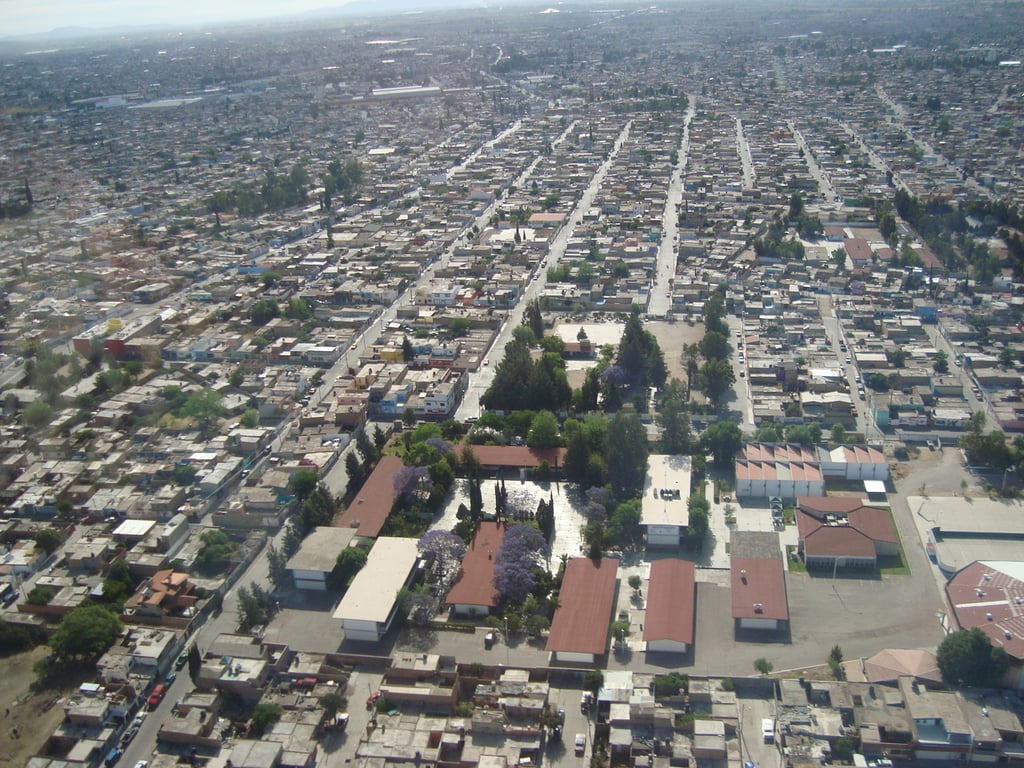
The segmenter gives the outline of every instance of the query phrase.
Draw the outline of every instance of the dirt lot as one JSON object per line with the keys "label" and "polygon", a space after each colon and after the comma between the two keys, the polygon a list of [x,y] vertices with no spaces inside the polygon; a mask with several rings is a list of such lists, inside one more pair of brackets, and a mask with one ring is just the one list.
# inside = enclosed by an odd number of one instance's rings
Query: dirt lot
{"label": "dirt lot", "polygon": [[[685,364],[681,354],[684,344],[699,342],[704,333],[703,324],[689,325],[681,320],[674,323],[662,321],[644,323],[644,328],[654,334],[663,353],[668,372],[668,379],[676,378],[685,382]],[[584,328],[593,343],[599,345],[608,343],[617,344],[624,327],[622,323],[560,322],[555,327],[554,332],[566,340],[574,341],[580,328]],[[593,365],[594,361],[568,361],[568,377],[570,385],[575,388],[580,386],[584,380],[585,370]]]}
{"label": "dirt lot", "polygon": [[49,689],[36,693],[32,693],[31,686],[35,678],[32,668],[34,663],[49,653],[48,646],[39,646],[31,651],[4,659],[0,663],[4,682],[0,688],[0,706],[5,712],[3,727],[0,733],[0,767],[24,766],[30,757],[41,751],[50,735],[63,718],[64,714],[62,706],[64,691]]}

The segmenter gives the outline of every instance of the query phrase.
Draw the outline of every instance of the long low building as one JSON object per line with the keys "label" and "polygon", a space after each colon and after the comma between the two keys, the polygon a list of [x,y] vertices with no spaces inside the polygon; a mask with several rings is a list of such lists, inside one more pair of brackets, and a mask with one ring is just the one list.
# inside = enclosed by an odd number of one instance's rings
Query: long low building
{"label": "long low building", "polygon": [[692,562],[673,558],[667,558],[651,562],[643,636],[648,652],[686,653],[693,644],[696,594],[695,567]]}
{"label": "long low building", "polygon": [[546,648],[552,655],[553,661],[592,664],[607,651],[610,626],[616,593],[618,560],[613,558],[602,558],[595,561],[588,558],[571,558],[567,562],[559,597],[559,604],[554,616]]}
{"label": "long low building", "polygon": [[388,632],[397,612],[399,592],[412,582],[415,576],[419,559],[418,540],[413,538],[386,537],[377,540],[370,552],[366,563],[353,579],[346,593],[334,612],[333,617],[341,621],[346,640],[369,642],[379,642]]}

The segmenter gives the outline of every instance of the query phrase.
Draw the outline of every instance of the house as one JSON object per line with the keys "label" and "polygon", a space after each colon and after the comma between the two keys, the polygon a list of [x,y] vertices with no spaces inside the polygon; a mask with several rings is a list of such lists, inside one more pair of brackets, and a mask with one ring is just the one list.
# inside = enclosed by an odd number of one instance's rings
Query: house
{"label": "house", "polygon": [[898,557],[899,551],[899,539],[889,509],[864,505],[859,498],[841,497],[810,497],[802,496],[797,499],[796,519],[798,531],[798,547],[808,568],[853,568],[872,569],[877,567],[878,558]]}
{"label": "house", "polygon": [[386,537],[376,541],[363,568],[357,573],[333,614],[334,618],[341,621],[346,641],[378,642],[387,634],[398,610],[398,596],[400,591],[411,583],[416,575],[419,556],[417,539]]}
{"label": "house", "polygon": [[533,448],[526,446],[507,446],[475,445],[471,448],[485,471],[493,473],[508,471],[517,471],[521,479],[525,479],[529,471],[538,469],[545,464],[556,474],[565,464],[566,448]]}
{"label": "house", "polygon": [[177,572],[171,569],[163,569],[155,572],[151,577],[140,582],[134,594],[125,601],[125,613],[138,617],[161,618],[165,616],[183,616],[190,617],[195,614],[195,607],[199,598],[195,591],[195,585],[191,583],[187,573]]}
{"label": "house", "polygon": [[689,520],[688,501],[691,483],[691,468],[690,457],[675,455],[653,455],[649,457],[641,508],[641,524],[644,528],[647,547],[665,546],[676,547],[682,543]]}
{"label": "house", "polygon": [[686,653],[693,644],[696,594],[695,567],[692,562],[673,558],[652,561],[650,570],[643,636],[648,652]]}
{"label": "house", "polygon": [[554,615],[546,648],[555,662],[564,662],[593,664],[607,651],[610,623],[616,595],[618,560],[614,558],[571,558],[567,562],[559,597],[559,604]]}
{"label": "house", "polygon": [[291,573],[296,588],[317,591],[327,591],[327,578],[335,567],[338,557],[343,550],[349,546],[357,532],[351,528],[321,527],[316,528],[302,542],[298,551],[287,561],[286,566]]}
{"label": "house", "polygon": [[788,629],[789,621],[788,602],[784,568],[777,534],[747,531],[733,531],[730,540],[732,614],[735,630],[782,631]]}
{"label": "house", "polygon": [[484,521],[479,523],[472,542],[466,552],[456,579],[447,596],[446,605],[450,606],[456,615],[486,615],[499,604],[499,595],[493,583],[494,571],[494,561],[501,547],[508,524]]}

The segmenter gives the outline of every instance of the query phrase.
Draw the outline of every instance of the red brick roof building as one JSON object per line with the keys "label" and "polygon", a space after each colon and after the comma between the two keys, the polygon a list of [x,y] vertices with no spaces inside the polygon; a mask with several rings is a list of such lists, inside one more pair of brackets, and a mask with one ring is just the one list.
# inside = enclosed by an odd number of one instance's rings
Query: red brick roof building
{"label": "red brick roof building", "polygon": [[610,626],[616,591],[618,560],[613,558],[602,558],[595,561],[588,558],[570,558],[567,563],[559,597],[559,604],[554,616],[546,648],[552,655],[553,661],[592,664],[607,651]]}
{"label": "red brick roof building", "polygon": [[342,515],[338,523],[339,527],[351,527],[357,529],[356,536],[363,538],[377,538],[391,511],[395,501],[394,478],[403,466],[402,460],[395,456],[383,456],[374,470],[353,499],[349,507]]}
{"label": "red brick roof building", "polygon": [[787,629],[789,620],[788,602],[782,558],[743,558],[733,556],[731,560],[732,616],[736,630],[762,630],[777,631]]}
{"label": "red brick roof building", "polygon": [[665,652],[686,653],[693,642],[696,593],[695,568],[692,562],[671,558],[651,561],[643,635],[647,652]]}
{"label": "red brick roof building", "polygon": [[1006,687],[1024,689],[1024,561],[976,561],[961,569],[951,577],[946,586],[946,594],[952,610],[955,628],[962,629],[978,628],[986,634],[995,647],[1002,647],[1011,659],[1011,669],[1005,682]]}
{"label": "red brick roof building", "polygon": [[860,498],[842,497],[816,497],[800,496],[797,501],[796,518],[799,536],[799,549],[808,568],[876,568],[879,557],[899,557],[899,540],[889,509],[862,505]]}
{"label": "red brick roof building", "polygon": [[499,595],[493,583],[494,571],[494,561],[501,547],[507,527],[507,523],[489,522],[484,521],[478,524],[473,540],[464,557],[454,584],[447,595],[446,604],[452,607],[456,614],[469,615],[485,615],[498,605]]}

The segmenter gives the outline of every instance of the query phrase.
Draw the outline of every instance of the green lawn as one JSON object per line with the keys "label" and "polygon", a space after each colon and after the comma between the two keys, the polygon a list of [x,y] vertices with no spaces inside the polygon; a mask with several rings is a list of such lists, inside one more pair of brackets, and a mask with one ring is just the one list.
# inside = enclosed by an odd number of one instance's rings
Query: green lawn
{"label": "green lawn", "polygon": [[789,571],[793,573],[806,573],[807,571],[805,564],[800,558],[793,555],[797,552],[797,547],[789,544],[786,548],[786,555]]}

